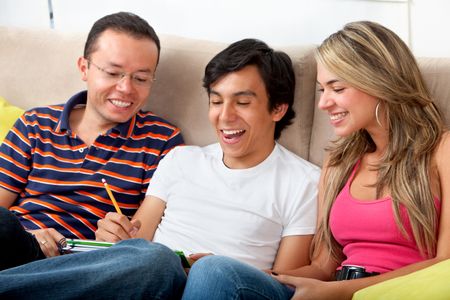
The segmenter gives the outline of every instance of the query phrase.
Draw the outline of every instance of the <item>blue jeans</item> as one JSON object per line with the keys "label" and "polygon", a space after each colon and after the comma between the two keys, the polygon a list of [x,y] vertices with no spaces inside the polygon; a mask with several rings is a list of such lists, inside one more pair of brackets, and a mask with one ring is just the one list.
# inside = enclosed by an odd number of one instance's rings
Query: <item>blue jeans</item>
{"label": "blue jeans", "polygon": [[190,271],[182,299],[185,300],[191,300],[212,299],[216,300],[247,299],[265,299],[269,300],[282,299],[290,299],[294,293],[294,289],[280,283],[269,275],[253,267],[230,258],[222,256],[217,256],[213,255],[204,257],[194,263]]}
{"label": "blue jeans", "polygon": [[179,257],[171,250],[165,246],[140,239],[122,241],[111,248],[81,253],[63,255],[36,261],[0,272],[0,299],[144,299],[180,299],[187,278]]}

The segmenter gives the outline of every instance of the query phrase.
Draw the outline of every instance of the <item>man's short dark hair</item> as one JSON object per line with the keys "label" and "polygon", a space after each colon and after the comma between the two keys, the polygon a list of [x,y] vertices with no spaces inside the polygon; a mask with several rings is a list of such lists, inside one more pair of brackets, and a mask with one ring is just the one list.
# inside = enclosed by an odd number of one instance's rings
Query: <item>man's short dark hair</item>
{"label": "man's short dark hair", "polygon": [[219,53],[209,62],[205,69],[205,73],[203,81],[203,85],[206,89],[209,95],[211,90],[210,88],[212,84],[225,75],[229,73],[238,71],[249,65],[253,65],[257,67],[265,85],[269,100],[269,111],[271,112],[281,104],[288,103],[288,108],[286,113],[282,119],[276,123],[274,138],[278,140],[283,129],[292,123],[295,113],[292,107],[294,99],[295,81],[295,76],[291,59],[286,53],[279,51],[275,51],[262,41],[254,39],[246,39],[235,42]]}
{"label": "man's short dark hair", "polygon": [[137,39],[147,38],[155,42],[158,52],[157,62],[159,61],[160,47],[160,41],[156,33],[149,23],[140,17],[130,12],[120,12],[108,15],[101,18],[95,22],[90,31],[87,38],[84,49],[84,57],[89,59],[91,54],[96,50],[96,44],[99,37],[103,32],[109,29],[128,34]]}

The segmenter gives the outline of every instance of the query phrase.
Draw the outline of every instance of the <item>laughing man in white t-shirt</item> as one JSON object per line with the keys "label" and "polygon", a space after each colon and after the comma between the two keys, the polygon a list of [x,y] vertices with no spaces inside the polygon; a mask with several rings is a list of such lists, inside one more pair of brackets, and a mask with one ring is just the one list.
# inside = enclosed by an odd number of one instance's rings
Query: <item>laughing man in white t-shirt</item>
{"label": "laughing man in white t-shirt", "polygon": [[278,272],[299,267],[308,263],[310,242],[315,231],[316,215],[316,200],[319,169],[286,149],[276,142],[284,128],[290,124],[295,115],[292,106],[294,98],[295,78],[291,60],[285,53],[275,51],[259,40],[246,39],[234,43],[214,57],[205,68],[204,84],[209,96],[209,119],[217,134],[218,143],[204,147],[188,146],[175,148],[161,161],[151,181],[145,200],[131,221],[116,213],[110,213],[98,223],[97,239],[115,242],[131,238],[144,238],[190,254],[191,263],[209,253],[228,256],[261,269],[272,269]]}

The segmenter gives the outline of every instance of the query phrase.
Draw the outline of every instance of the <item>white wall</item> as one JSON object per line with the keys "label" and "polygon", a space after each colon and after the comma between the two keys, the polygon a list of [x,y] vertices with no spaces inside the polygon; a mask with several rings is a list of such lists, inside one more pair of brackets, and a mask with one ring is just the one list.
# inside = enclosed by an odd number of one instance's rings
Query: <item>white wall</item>
{"label": "white wall", "polygon": [[0,0],[0,25],[8,25],[26,27],[36,27],[40,28],[49,27],[49,18],[48,5],[46,0],[35,0],[37,1],[29,0]]}
{"label": "white wall", "polygon": [[[450,56],[450,39],[444,30],[450,27],[450,20],[445,15],[450,9],[450,1],[442,0],[381,0],[377,1],[361,0],[205,0],[127,0],[51,0],[54,12],[54,25],[56,29],[66,31],[88,31],[94,21],[106,14],[122,10],[136,13],[149,21],[157,32],[218,41],[232,42],[245,37],[259,38],[274,46],[279,45],[320,43],[327,36],[340,28],[347,22],[365,19],[379,22],[393,30],[409,44],[415,54],[419,56]],[[0,25],[9,25],[31,27],[49,27],[48,12],[48,0],[0,0]]]}
{"label": "white wall", "polygon": [[431,56],[440,57],[438,56],[450,57],[450,1],[446,0],[414,0],[411,5],[411,23],[412,41],[411,45],[414,53],[420,56]]}

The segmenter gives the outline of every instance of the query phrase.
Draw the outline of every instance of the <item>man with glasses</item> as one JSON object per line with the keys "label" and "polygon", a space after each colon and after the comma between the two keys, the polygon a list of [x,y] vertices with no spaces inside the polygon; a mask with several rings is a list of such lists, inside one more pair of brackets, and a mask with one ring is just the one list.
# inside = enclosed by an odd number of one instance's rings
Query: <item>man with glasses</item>
{"label": "man with glasses", "polygon": [[183,143],[179,129],[151,113],[141,110],[149,97],[159,59],[160,42],[153,28],[144,20],[134,14],[121,12],[103,17],[94,24],[87,38],[83,56],[77,60],[82,80],[86,82],[88,89],[71,97],[66,104],[37,108],[28,111],[17,121],[0,148],[0,270],[9,268],[38,259],[59,255],[58,242],[65,238],[94,239],[98,220],[105,217],[107,212],[115,210],[102,182],[102,178],[108,182],[122,212],[128,216],[133,216],[144,196],[150,180],[160,160],[174,147]]}

